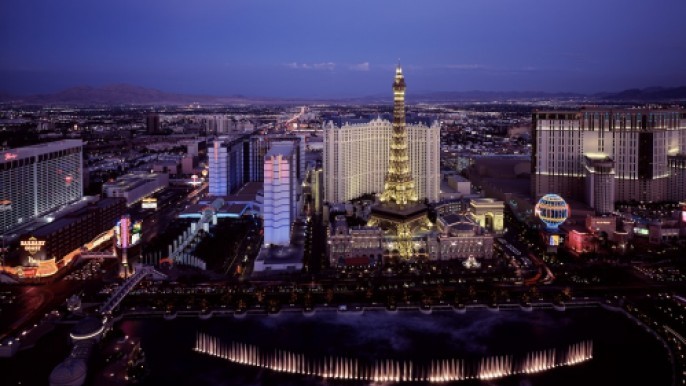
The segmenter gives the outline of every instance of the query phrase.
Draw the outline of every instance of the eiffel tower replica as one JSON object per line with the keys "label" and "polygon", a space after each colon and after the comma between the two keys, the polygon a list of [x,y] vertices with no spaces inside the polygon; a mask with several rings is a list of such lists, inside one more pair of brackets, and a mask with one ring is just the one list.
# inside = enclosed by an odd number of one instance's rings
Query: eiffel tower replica
{"label": "eiffel tower replica", "polygon": [[392,255],[405,260],[413,259],[418,255],[419,249],[413,241],[413,236],[422,228],[432,226],[427,216],[428,210],[427,206],[419,201],[410,167],[408,147],[408,140],[405,117],[405,94],[406,86],[401,67],[398,64],[393,85],[394,101],[393,123],[392,138],[390,144],[388,171],[385,177],[384,190],[380,198],[380,203],[373,207],[368,226],[377,226],[384,230],[387,236],[393,236],[392,248]]}

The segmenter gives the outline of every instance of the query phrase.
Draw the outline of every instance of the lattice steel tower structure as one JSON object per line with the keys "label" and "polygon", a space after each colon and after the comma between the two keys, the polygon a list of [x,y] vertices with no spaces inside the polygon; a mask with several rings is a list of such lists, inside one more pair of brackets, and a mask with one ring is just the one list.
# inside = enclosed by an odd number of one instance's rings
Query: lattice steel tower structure
{"label": "lattice steel tower structure", "polygon": [[405,114],[405,104],[404,100],[406,87],[401,67],[397,66],[395,77],[393,85],[394,99],[394,116],[388,166],[388,172],[385,178],[384,190],[380,198],[380,203],[372,207],[372,212],[367,226],[379,226],[393,241],[389,244],[390,254],[389,259],[394,260],[424,259],[426,255],[426,246],[422,239],[421,232],[431,229],[432,225],[427,216],[427,206],[419,201],[410,167]]}
{"label": "lattice steel tower structure", "polygon": [[385,179],[384,191],[381,196],[381,201],[385,203],[395,203],[396,205],[403,206],[416,203],[418,198],[410,168],[410,164],[408,148],[408,137],[405,122],[405,94],[406,86],[401,66],[397,66],[393,86],[394,100],[393,129],[389,155],[388,172]]}

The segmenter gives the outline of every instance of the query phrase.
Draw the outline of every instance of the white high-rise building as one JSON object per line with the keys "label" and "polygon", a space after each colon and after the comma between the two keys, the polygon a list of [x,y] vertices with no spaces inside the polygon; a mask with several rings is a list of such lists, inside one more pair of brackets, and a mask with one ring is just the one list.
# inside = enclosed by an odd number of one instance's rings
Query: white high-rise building
{"label": "white high-rise building", "polygon": [[208,148],[209,184],[209,195],[214,196],[226,196],[233,193],[249,181],[264,181],[264,158],[270,149],[273,143],[282,142],[292,142],[294,147],[294,154],[296,165],[296,177],[300,182],[305,176],[305,139],[298,136],[288,135],[249,135],[232,136],[222,136],[213,141]]}
{"label": "white high-rise building", "polygon": [[227,149],[222,140],[214,140],[208,150],[208,165],[209,171],[208,176],[209,182],[209,196],[226,196],[231,193],[228,188],[228,162]]}
{"label": "white high-rise building", "polygon": [[249,140],[248,135],[230,138],[226,137],[221,137],[213,141],[208,149],[209,185],[209,194],[212,196],[226,196],[231,194],[241,187],[245,182],[249,181],[245,168],[246,160],[248,152],[247,147]]}
{"label": "white high-rise building", "polygon": [[219,135],[233,133],[247,133],[252,132],[255,128],[253,123],[247,117],[224,115],[200,115],[201,119],[205,121],[205,127],[208,132]]}
{"label": "white high-rise building", "polygon": [[83,169],[82,161],[83,157],[82,152],[83,142],[79,140],[64,140],[19,148],[0,152],[0,232],[4,233],[24,223],[83,197],[82,173]]}
{"label": "white high-rise building", "polygon": [[[385,176],[388,170],[388,159],[393,126],[390,120],[379,118],[369,120],[343,121],[328,121],[323,125],[324,139],[324,191],[326,202],[335,203],[347,201],[368,193],[381,193],[384,189]],[[436,122],[431,123],[427,120],[418,120],[408,119],[406,125],[409,149],[410,166],[414,181],[414,185],[420,201],[426,199],[430,202],[438,202],[440,194],[440,125]]]}
{"label": "white high-rise building", "polygon": [[556,193],[568,198],[583,200],[600,212],[608,212],[610,202],[633,200],[651,202],[686,197],[686,186],[682,185],[670,190],[676,181],[678,172],[675,160],[671,168],[668,161],[686,155],[686,109],[607,109],[585,108],[577,111],[537,111],[533,113],[532,192],[536,199],[548,193]]}
{"label": "white high-rise building", "polygon": [[298,182],[296,175],[297,162],[296,155],[296,150],[293,142],[275,142],[264,158],[264,201],[263,210],[264,232],[264,245],[279,245],[286,246],[290,244],[290,233],[291,225],[295,219]]}

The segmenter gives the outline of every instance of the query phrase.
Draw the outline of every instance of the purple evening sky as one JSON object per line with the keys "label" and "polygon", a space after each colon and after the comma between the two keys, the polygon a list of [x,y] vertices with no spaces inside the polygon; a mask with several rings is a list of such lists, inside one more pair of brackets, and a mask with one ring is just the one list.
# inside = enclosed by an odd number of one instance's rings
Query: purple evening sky
{"label": "purple evening sky", "polygon": [[0,4],[0,91],[21,94],[54,91],[71,86],[128,83],[182,93],[287,97],[343,97],[388,93],[394,64],[400,57],[408,79],[408,92],[483,90],[531,90],[584,92],[613,91],[637,87],[686,85],[686,0],[676,0],[248,0],[3,0]]}

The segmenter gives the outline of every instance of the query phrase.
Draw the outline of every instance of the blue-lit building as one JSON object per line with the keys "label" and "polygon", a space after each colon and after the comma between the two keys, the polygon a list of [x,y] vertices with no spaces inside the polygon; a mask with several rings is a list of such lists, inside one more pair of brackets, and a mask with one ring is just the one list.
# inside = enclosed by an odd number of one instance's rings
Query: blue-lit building
{"label": "blue-lit building", "polygon": [[299,136],[269,135],[259,135],[255,134],[236,137],[231,139],[220,137],[212,143],[208,150],[209,180],[209,195],[214,196],[227,196],[234,193],[247,182],[262,182],[264,178],[264,159],[274,143],[279,142],[290,142],[294,145],[295,177],[299,182],[305,175],[304,150],[304,143]]}
{"label": "blue-lit building", "polygon": [[242,186],[245,181],[244,168],[244,159],[245,155],[244,136],[230,141],[215,140],[208,150],[209,176],[209,194],[212,196],[227,196]]}
{"label": "blue-lit building", "polygon": [[298,182],[296,174],[297,165],[296,158],[296,149],[293,142],[275,142],[265,156],[264,161],[264,204],[263,209],[264,231],[264,245],[289,245],[291,240],[290,229],[296,215],[296,206]]}

